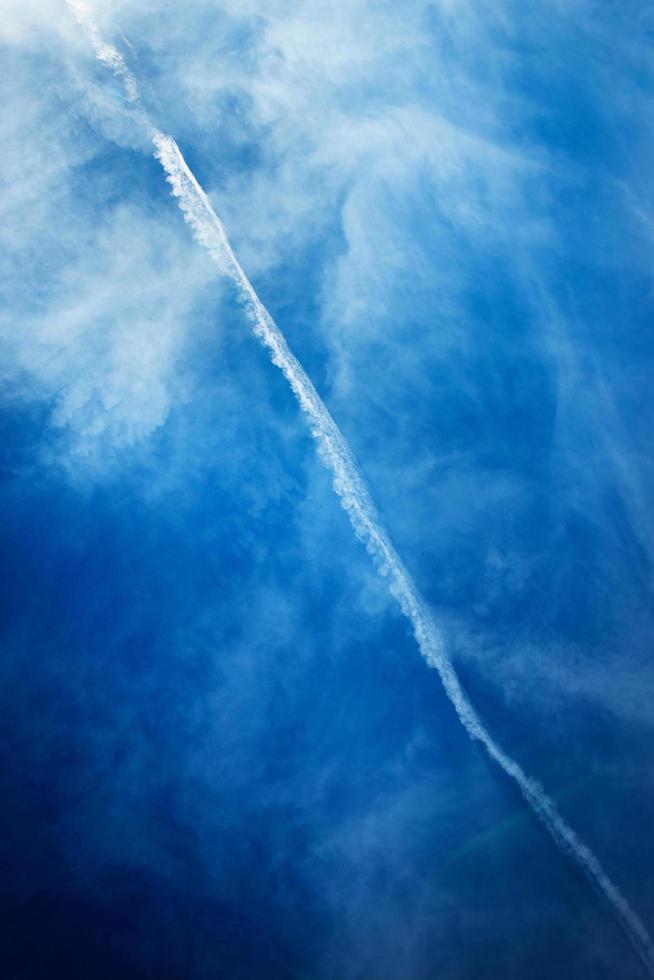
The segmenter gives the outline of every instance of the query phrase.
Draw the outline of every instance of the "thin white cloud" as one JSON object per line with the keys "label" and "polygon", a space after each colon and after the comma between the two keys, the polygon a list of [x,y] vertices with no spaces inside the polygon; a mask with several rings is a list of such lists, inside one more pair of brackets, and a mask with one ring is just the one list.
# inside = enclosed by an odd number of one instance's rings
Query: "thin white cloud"
{"label": "thin white cloud", "polygon": [[[609,906],[648,972],[654,977],[654,946],[644,924],[607,875],[595,855],[561,816],[554,802],[517,762],[502,749],[487,730],[468,698],[449,659],[441,633],[381,524],[358,467],[341,433],[302,367],[290,350],[282,333],[262,303],[231,248],[225,229],[188,165],[174,139],[155,130],[151,130],[155,151],[182,211],[196,238],[210,254],[220,272],[235,284],[255,333],[266,348],[273,363],[281,370],[305,415],[323,461],[332,473],[334,488],[357,536],[363,541],[411,625],[421,653],[428,664],[437,670],[448,698],[468,735],[481,743],[488,754],[517,785],[526,801],[545,826],[560,850],[575,861]],[[103,57],[104,48],[99,55],[125,83],[129,92],[136,89],[133,77],[127,72],[121,59]],[[97,52],[99,35],[93,21],[86,23]]]}

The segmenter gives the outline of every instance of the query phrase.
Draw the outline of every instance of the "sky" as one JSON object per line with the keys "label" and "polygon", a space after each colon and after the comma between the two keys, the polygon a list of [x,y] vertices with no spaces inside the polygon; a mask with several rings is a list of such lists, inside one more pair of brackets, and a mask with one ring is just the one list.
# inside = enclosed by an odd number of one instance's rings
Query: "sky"
{"label": "sky", "polygon": [[[199,242],[155,155],[148,126],[174,139],[227,232],[234,256],[356,457],[379,522],[489,737],[537,782],[645,928],[654,933],[654,10],[637,0],[88,0],[87,30],[64,0],[7,0],[0,25],[0,934],[10,980],[641,980],[649,974],[603,890],[563,851],[483,743],[470,737],[402,611],[393,572],[384,576],[348,518],[314,430],[256,332],[233,267]],[[87,31],[119,53],[124,73],[112,71]]]}

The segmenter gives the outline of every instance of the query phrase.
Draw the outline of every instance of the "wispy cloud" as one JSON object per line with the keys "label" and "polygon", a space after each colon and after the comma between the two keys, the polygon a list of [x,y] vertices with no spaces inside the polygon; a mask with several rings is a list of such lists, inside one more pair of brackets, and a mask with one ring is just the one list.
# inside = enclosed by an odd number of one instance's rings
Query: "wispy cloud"
{"label": "wispy cloud", "polygon": [[[537,774],[638,909],[647,910],[652,879],[642,821],[649,809],[652,502],[650,490],[652,149],[646,121],[654,83],[645,45],[653,20],[635,0],[600,10],[593,0],[528,7],[516,2],[336,3],[327,12],[312,3],[87,3],[96,25],[88,37],[61,3],[9,0],[0,30],[4,61],[2,125],[2,493],[7,627],[3,631],[3,761],[11,888],[73,892],[128,915],[136,930],[107,941],[131,962],[192,976],[224,971],[257,976],[263,963],[299,975],[414,979],[436,969],[450,976],[633,975],[639,965],[605,923],[603,909],[567,871],[512,785],[466,737],[439,684],[429,683],[395,603],[353,537],[291,393],[303,402],[354,523],[387,568],[408,614],[444,639],[437,658],[469,729],[481,733],[466,691],[489,726],[480,735],[491,752],[506,744]],[[212,254],[196,246],[177,212],[152,151],[150,119],[179,142],[156,136],[191,223]],[[160,911],[142,916],[161,941],[140,940],[133,888]],[[47,918],[23,907],[18,913],[48,948]],[[352,456],[361,460],[379,510],[373,514]],[[619,916],[630,915],[600,876]],[[79,937],[80,912],[63,900]],[[243,312],[269,345],[257,345]],[[287,373],[271,370],[267,349]]]}
{"label": "wispy cloud", "polygon": [[[596,857],[561,816],[554,802],[532,778],[499,745],[486,728],[468,698],[448,657],[442,636],[417,589],[382,526],[357,465],[343,437],[301,365],[290,351],[283,335],[263,305],[233,252],[224,227],[188,166],[174,139],[154,130],[152,136],[156,154],[185,216],[199,242],[206,248],[222,274],[233,280],[242,298],[256,334],[266,347],[274,364],[282,371],[308,421],[321,456],[333,475],[333,485],[356,533],[366,546],[383,575],[389,577],[391,591],[411,625],[421,653],[429,665],[437,670],[446,693],[468,735],[482,744],[489,755],[518,786],[525,799],[545,826],[561,851],[574,859],[611,908],[645,967],[654,976],[654,946],[645,926],[607,875]],[[104,45],[87,11],[76,11],[89,31],[98,57],[125,82],[130,99],[138,101],[138,87],[119,54]]]}

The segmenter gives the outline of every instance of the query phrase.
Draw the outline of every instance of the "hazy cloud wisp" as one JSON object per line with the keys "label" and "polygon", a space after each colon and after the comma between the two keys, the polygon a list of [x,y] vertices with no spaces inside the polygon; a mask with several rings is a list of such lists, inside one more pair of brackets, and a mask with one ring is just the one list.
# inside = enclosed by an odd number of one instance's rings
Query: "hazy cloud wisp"
{"label": "hazy cloud wisp", "polygon": [[[654,946],[644,925],[606,874],[596,857],[562,818],[552,800],[492,738],[469,701],[447,656],[442,639],[420,595],[381,525],[356,463],[339,430],[302,367],[290,350],[281,332],[259,299],[233,252],[222,224],[189,168],[175,141],[155,129],[146,121],[159,160],[187,221],[199,242],[207,249],[222,273],[231,279],[239,291],[256,334],[269,351],[273,363],[280,368],[309,420],[310,429],[324,461],[333,474],[333,485],[358,537],[363,541],[383,574],[390,578],[391,589],[411,624],[422,655],[429,664],[437,669],[446,692],[462,724],[470,737],[481,742],[490,756],[518,785],[526,801],[545,825],[559,848],[573,858],[613,911],[630,941],[650,973],[654,977]],[[88,30],[97,57],[124,82],[129,100],[138,107],[139,101],[138,88],[122,57],[114,47],[103,42],[86,6],[78,0],[67,0],[76,17]]]}

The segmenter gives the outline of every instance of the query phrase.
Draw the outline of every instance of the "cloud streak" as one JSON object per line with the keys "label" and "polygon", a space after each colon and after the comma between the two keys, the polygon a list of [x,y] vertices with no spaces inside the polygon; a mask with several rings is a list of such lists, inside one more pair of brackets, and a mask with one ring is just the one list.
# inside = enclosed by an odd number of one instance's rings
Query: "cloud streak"
{"label": "cloud streak", "polygon": [[649,974],[654,977],[654,945],[643,923],[603,869],[597,857],[560,815],[555,805],[540,786],[491,736],[468,698],[449,659],[442,636],[430,612],[381,523],[358,466],[344,438],[299,361],[291,351],[281,331],[264,306],[232,250],[225,228],[191,171],[174,139],[152,127],[140,106],[138,87],[118,50],[103,41],[86,5],[80,0],[66,0],[79,22],[86,28],[97,57],[124,83],[128,99],[134,105],[149,133],[159,161],[186,220],[199,243],[207,250],[222,275],[233,281],[255,333],[287,381],[305,416],[323,462],[331,472],[334,488],[358,538],[363,542],[383,576],[389,579],[390,589],[412,627],[420,652],[429,665],[437,670],[445,691],[467,735],[481,743],[492,760],[516,783],[525,799],[563,853],[573,859],[613,913]]}

